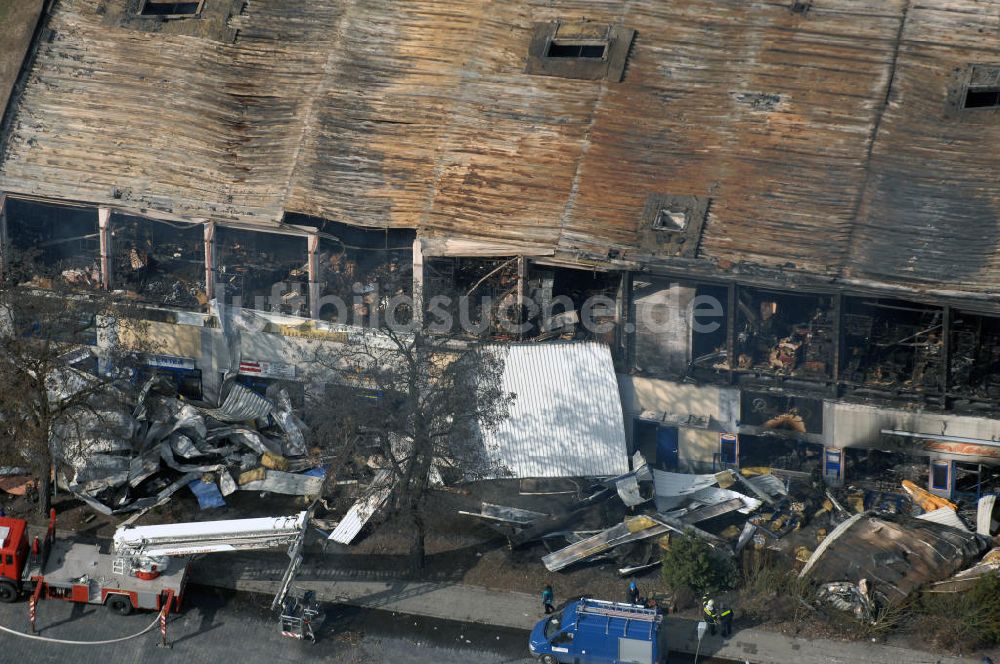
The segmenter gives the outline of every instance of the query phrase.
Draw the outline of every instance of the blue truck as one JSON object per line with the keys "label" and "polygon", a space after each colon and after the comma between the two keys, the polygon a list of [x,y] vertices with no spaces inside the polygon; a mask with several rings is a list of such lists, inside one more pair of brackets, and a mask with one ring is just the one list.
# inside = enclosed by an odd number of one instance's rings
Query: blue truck
{"label": "blue truck", "polygon": [[662,614],[657,610],[636,605],[583,598],[570,602],[565,607],[537,623],[531,633],[529,647],[530,653],[544,664],[666,664],[667,646],[665,639],[665,630],[661,630]]}

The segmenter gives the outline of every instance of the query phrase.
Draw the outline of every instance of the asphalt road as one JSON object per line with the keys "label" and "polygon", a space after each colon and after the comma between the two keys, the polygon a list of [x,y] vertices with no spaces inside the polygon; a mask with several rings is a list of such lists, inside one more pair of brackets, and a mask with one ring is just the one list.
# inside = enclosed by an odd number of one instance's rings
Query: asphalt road
{"label": "asphalt road", "polygon": [[[325,662],[352,663],[392,662],[425,664],[528,664],[534,661],[526,657],[527,633],[517,630],[506,630],[333,605],[325,606],[326,616],[319,630],[319,641],[314,645],[281,637],[276,619],[269,610],[270,598],[234,594],[198,587],[189,588],[182,613],[171,617],[168,627],[169,650],[157,648],[160,638],[158,629],[131,641],[107,646],[74,646],[33,641],[6,634],[0,635],[0,650],[3,662],[98,664],[138,663],[209,664],[281,664],[287,662]],[[84,641],[114,638],[140,631],[152,622],[154,615],[140,612],[123,618],[101,607],[51,600],[38,604],[39,635],[48,637]],[[13,604],[0,604],[0,625],[23,632],[28,631],[28,604],[24,601]],[[671,658],[671,664],[691,661]]]}

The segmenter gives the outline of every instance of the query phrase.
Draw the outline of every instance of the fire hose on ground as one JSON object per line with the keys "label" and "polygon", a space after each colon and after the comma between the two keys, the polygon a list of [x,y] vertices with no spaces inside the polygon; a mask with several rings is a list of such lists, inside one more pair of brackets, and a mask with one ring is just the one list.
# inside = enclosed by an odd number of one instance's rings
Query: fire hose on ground
{"label": "fire hose on ground", "polygon": [[131,635],[112,639],[96,641],[82,641],[58,639],[20,632],[8,628],[0,625],[0,631],[21,637],[40,641],[70,645],[107,645],[121,642],[137,638],[153,630],[161,621],[164,616],[164,612],[160,612],[154,618],[151,624],[141,631]]}

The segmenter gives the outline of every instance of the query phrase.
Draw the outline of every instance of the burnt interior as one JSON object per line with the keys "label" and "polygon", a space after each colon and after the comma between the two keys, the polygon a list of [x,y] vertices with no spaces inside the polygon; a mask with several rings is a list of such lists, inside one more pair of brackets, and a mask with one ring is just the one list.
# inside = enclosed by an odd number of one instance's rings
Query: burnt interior
{"label": "burnt interior", "polygon": [[205,286],[204,251],[204,231],[201,225],[159,221],[115,213],[111,219],[113,260],[112,283],[114,288],[125,290],[142,301],[179,308],[198,308],[208,303]]}
{"label": "burnt interior", "polygon": [[56,285],[84,288],[101,288],[100,242],[98,231],[98,211],[93,208],[61,206],[8,198],[5,207],[8,239],[11,250],[10,267],[20,281],[42,288],[50,288]]}
{"label": "burnt interior", "polygon": [[739,288],[736,297],[735,369],[740,371],[823,380],[832,378],[835,339],[832,297],[828,295],[796,294],[749,288]]}
{"label": "burnt interior", "polygon": [[691,365],[689,371],[690,375],[703,379],[713,380],[725,375],[729,368],[727,347],[728,329],[726,322],[729,316],[728,290],[725,286],[700,284],[696,286],[695,303],[710,302],[716,311],[721,311],[721,316],[703,320],[697,311],[703,307],[699,303],[694,310],[697,326],[692,325],[691,344]]}
{"label": "burnt interior", "polygon": [[224,293],[228,302],[250,308],[298,316],[308,316],[307,271],[307,242],[305,237],[221,227],[216,230],[216,265],[217,295]]}
{"label": "burnt interior", "polygon": [[950,393],[958,397],[976,401],[1000,401],[1000,318],[961,312],[955,312],[952,319],[950,345]]}
{"label": "burnt interior", "polygon": [[943,309],[899,300],[854,297],[845,298],[843,328],[845,356],[842,376],[846,383],[898,394],[909,393],[939,393],[943,391],[941,364],[944,324]]}

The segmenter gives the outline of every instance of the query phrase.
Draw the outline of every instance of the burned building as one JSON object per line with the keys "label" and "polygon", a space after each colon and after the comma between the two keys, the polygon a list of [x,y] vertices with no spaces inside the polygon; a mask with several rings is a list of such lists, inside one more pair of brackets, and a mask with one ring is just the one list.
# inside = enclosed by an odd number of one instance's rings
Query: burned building
{"label": "burned building", "polygon": [[[852,460],[844,448],[884,450],[921,457],[932,489],[951,492],[958,463],[979,465],[1000,462],[1000,297],[1000,244],[990,136],[1000,133],[1000,72],[993,49],[998,1],[956,0],[942,7],[890,0],[874,6],[846,0],[804,3],[557,1],[394,3],[321,0],[206,0],[198,2],[63,0],[44,15],[4,114],[0,190],[5,192],[3,246],[8,267],[18,248],[42,252],[58,277],[78,286],[117,289],[163,309],[169,324],[206,323],[212,299],[268,300],[269,321],[249,362],[295,365],[294,343],[311,334],[348,334],[337,325],[369,325],[394,294],[413,294],[416,320],[435,293],[472,294],[475,336],[524,339],[593,338],[613,347],[630,435],[662,465],[706,470],[773,446],[791,459],[820,464],[829,481],[840,482]],[[181,336],[204,337],[194,350],[163,349],[215,375],[213,343],[197,324]],[[610,324],[597,333],[582,324],[586,302],[600,296],[593,318]],[[526,324],[513,335],[497,328],[504,316]],[[944,485],[934,483],[932,462],[948,466]],[[345,311],[323,302],[333,295],[351,297]],[[528,304],[558,300],[558,307],[528,311]]]}

